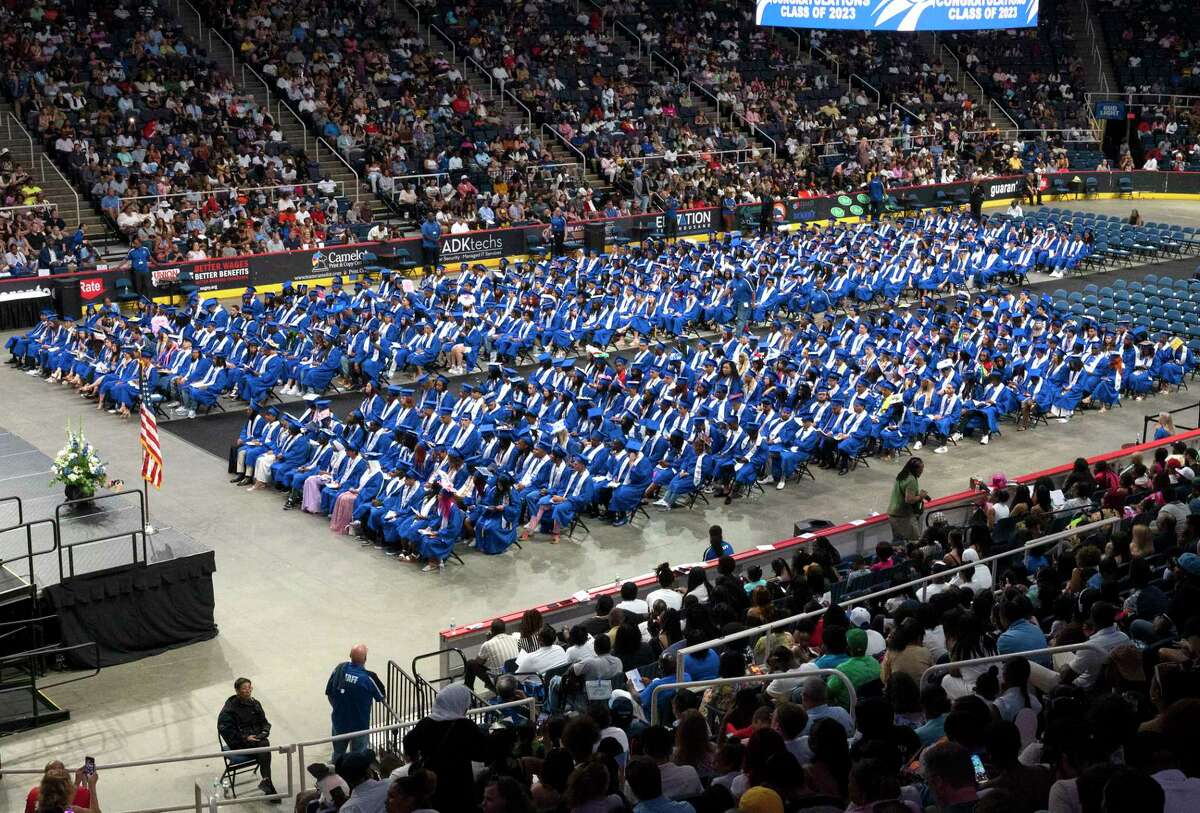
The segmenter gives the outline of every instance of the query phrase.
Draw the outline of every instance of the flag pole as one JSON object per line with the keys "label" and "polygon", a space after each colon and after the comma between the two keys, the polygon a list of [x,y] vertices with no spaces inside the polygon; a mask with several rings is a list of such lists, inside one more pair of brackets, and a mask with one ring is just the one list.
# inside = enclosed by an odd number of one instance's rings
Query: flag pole
{"label": "flag pole", "polygon": [[142,491],[144,496],[143,500],[144,518],[144,535],[151,536],[157,532],[150,520],[149,497],[149,483],[143,479]]}

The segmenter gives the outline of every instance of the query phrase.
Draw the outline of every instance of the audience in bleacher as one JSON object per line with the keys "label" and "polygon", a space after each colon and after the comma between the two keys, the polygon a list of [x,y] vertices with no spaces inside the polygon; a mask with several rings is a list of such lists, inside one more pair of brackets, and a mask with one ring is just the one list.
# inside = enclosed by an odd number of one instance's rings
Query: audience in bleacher
{"label": "audience in bleacher", "polygon": [[[680,595],[679,610],[659,596],[643,621],[598,605],[597,618],[609,620],[570,629],[576,647],[612,638],[646,641],[646,652],[623,674],[600,686],[569,681],[567,665],[522,677],[525,694],[542,702],[539,719],[489,726],[496,714],[468,712],[469,692],[457,684],[440,690],[435,709],[404,741],[410,759],[439,731],[452,731],[464,745],[436,755],[449,775],[465,776],[474,760],[476,782],[453,782],[453,809],[575,811],[940,811],[1137,810],[1183,813],[1200,799],[1200,769],[1190,737],[1200,721],[1200,562],[1194,537],[1171,534],[1146,556],[1130,549],[1141,522],[1166,524],[1169,505],[1196,493],[1191,481],[1157,462],[1149,469],[1138,455],[1114,468],[1082,462],[1065,477],[1020,484],[998,480],[982,505],[1015,488],[1010,516],[992,524],[981,507],[955,526],[940,518],[926,527],[921,538],[879,553],[866,581],[824,549],[798,551],[761,585],[737,574],[734,559],[722,560],[721,578],[704,596]],[[763,625],[750,588],[764,591],[775,618],[803,617],[725,644],[718,653],[720,677],[761,676],[742,685],[653,691],[647,687],[672,685],[678,648]],[[983,582],[970,566],[964,580],[912,581],[999,555],[996,582]],[[1077,535],[1038,546],[1036,539],[1073,526]],[[1184,443],[1173,443],[1161,457],[1196,456]],[[1082,498],[1065,508],[1054,496],[1069,488]],[[392,772],[393,793],[403,793],[404,767]],[[435,792],[424,801],[433,810],[449,809]],[[956,662],[989,657],[991,662],[953,669]],[[1048,655],[1039,650],[1069,645],[1077,649]],[[541,627],[550,642],[567,633]],[[871,633],[887,644],[871,650]],[[820,668],[841,673],[805,676]],[[853,703],[843,679],[855,686]]]}

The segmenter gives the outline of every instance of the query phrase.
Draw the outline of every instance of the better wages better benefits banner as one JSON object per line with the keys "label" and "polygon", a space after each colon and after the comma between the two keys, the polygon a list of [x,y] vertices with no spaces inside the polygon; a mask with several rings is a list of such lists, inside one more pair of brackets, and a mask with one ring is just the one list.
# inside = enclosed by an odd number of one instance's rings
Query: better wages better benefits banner
{"label": "better wages better benefits banner", "polygon": [[764,26],[854,30],[905,31],[936,31],[1023,28],[1037,26],[1039,0],[757,0],[757,23]]}

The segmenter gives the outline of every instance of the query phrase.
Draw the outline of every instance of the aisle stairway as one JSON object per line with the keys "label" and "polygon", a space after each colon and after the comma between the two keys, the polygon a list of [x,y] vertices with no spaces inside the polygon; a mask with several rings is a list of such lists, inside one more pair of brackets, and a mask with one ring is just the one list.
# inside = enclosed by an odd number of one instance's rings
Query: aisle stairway
{"label": "aisle stairway", "polygon": [[223,35],[199,17],[195,9],[189,3],[181,3],[174,7],[178,21],[188,38],[206,48],[210,59],[233,78],[238,93],[252,98],[262,107],[271,112],[289,145],[300,148],[318,160],[322,175],[338,183],[342,194],[354,202],[363,201],[369,203],[374,219],[386,222],[399,222],[385,202],[376,196],[347,163],[342,160],[331,144],[321,138],[298,117],[280,93],[267,85],[262,77],[243,61],[237,60]]}
{"label": "aisle stairway", "polygon": [[95,248],[103,253],[107,250],[120,254],[125,252],[116,243],[115,234],[105,223],[99,211],[86,196],[86,190],[77,190],[63,175],[43,149],[41,143],[24,128],[16,116],[12,105],[6,100],[0,102],[0,149],[8,149],[16,162],[32,175],[42,189],[46,200],[56,205],[59,214],[71,232],[78,223],[83,223],[85,233]]}

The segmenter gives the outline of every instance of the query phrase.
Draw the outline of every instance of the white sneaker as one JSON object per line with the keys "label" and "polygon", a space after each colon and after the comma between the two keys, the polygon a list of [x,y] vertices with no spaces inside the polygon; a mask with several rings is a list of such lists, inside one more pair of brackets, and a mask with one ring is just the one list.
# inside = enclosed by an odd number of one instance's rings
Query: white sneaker
{"label": "white sneaker", "polygon": [[438,570],[438,566],[431,563],[427,563],[423,568],[422,566],[422,572],[433,572]]}
{"label": "white sneaker", "polygon": [[781,480],[776,484],[776,490],[782,491],[785,487],[787,481]]}
{"label": "white sneaker", "polygon": [[177,400],[172,400],[164,404],[164,407],[169,408],[180,406],[181,402]]}
{"label": "white sneaker", "polygon": [[194,410],[188,410],[187,413],[187,417],[188,419],[192,419],[196,418],[196,411]]}
{"label": "white sneaker", "polygon": [[914,451],[919,451],[923,446],[923,442],[918,440],[912,444],[911,449]]}
{"label": "white sneaker", "polygon": [[962,433],[955,432],[951,436],[951,440],[955,442],[962,441],[963,437]]}
{"label": "white sneaker", "polygon": [[944,445],[934,449],[934,454],[946,454],[948,451],[948,447]]}
{"label": "white sneaker", "polygon": [[40,369],[36,367],[27,371],[26,370],[26,374],[32,376],[37,376],[41,374]]}
{"label": "white sneaker", "polygon": [[653,502],[653,505],[663,508],[668,508],[668,503],[663,499],[661,498]]}
{"label": "white sneaker", "polygon": [[979,441],[981,445],[986,445],[990,442],[990,437],[987,433],[981,436],[980,441]]}
{"label": "white sneaker", "polygon": [[1061,424],[1065,424],[1069,423],[1069,418],[1067,417],[1061,417],[1057,419],[1057,423]]}

